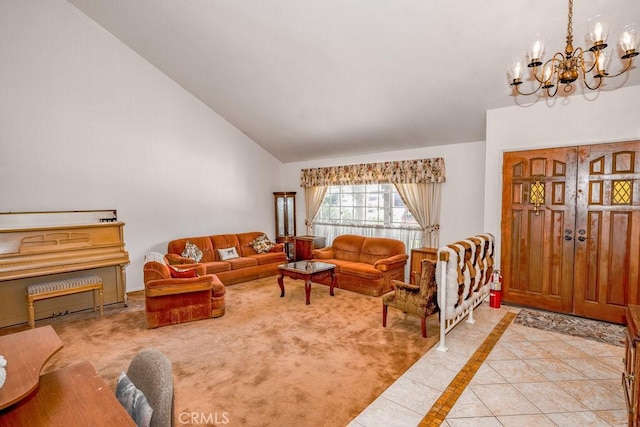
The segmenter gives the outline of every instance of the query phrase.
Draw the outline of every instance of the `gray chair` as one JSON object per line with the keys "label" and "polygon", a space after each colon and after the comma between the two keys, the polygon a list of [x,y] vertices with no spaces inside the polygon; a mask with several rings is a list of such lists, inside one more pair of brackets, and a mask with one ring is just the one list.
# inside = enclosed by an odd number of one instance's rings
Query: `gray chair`
{"label": "gray chair", "polygon": [[155,349],[146,349],[141,351],[134,357],[129,366],[127,371],[127,375],[134,385],[144,393],[153,411],[150,425],[153,427],[174,427],[174,393],[172,364],[165,354]]}

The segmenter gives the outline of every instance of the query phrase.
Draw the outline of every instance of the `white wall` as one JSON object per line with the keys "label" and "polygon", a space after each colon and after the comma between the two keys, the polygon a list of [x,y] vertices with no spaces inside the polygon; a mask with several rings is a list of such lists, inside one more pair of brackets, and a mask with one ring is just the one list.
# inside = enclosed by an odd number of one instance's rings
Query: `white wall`
{"label": "white wall", "polygon": [[601,92],[587,96],[576,95],[565,99],[554,99],[548,103],[541,102],[525,107],[518,106],[487,111],[486,167],[484,209],[484,228],[497,231],[496,237],[499,246],[500,234],[502,183],[502,160],[503,152],[551,147],[583,145],[636,140],[640,140],[640,85],[608,92]]}
{"label": "white wall", "polygon": [[120,220],[125,222],[125,242],[132,262],[127,270],[128,290],[142,289],[142,267],[144,254],[151,250],[165,251],[167,242],[174,238],[211,234],[262,230],[274,236],[272,191],[279,191],[281,163],[90,19],[64,0],[1,0],[0,7],[0,179],[2,185],[0,212],[101,209],[117,209]]}
{"label": "white wall", "polygon": [[297,234],[306,234],[305,222],[304,190],[300,186],[300,170],[307,168],[414,159],[441,157],[445,158],[446,180],[442,189],[440,224],[440,244],[450,243],[481,232],[493,232],[497,230],[483,229],[483,190],[485,145],[483,141],[408,150],[383,152],[374,154],[285,164],[283,178],[284,190],[296,192]]}

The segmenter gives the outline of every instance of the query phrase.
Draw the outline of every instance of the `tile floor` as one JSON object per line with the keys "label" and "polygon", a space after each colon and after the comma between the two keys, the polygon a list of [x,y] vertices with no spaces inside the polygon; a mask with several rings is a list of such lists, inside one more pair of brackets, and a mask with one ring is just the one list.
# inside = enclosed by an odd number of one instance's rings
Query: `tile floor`
{"label": "tile floor", "polygon": [[[621,378],[623,367],[624,348],[562,334],[511,324],[494,347],[451,409],[442,425],[447,426],[626,426],[627,416]],[[447,352],[437,351],[435,347],[430,350],[350,423],[349,427],[406,426],[418,426],[434,403],[488,335],[507,312],[518,310],[504,305],[499,309],[492,308],[485,302],[475,310],[475,324],[460,323],[446,337]]]}

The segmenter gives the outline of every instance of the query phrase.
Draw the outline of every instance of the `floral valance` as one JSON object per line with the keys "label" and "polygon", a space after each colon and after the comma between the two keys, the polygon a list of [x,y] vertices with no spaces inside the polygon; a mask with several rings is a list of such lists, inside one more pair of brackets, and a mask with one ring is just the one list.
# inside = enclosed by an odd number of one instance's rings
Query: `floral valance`
{"label": "floral valance", "polygon": [[306,187],[341,185],[351,185],[381,183],[445,183],[445,163],[443,158],[424,159],[386,162],[316,168],[302,169],[301,174],[300,187]]}

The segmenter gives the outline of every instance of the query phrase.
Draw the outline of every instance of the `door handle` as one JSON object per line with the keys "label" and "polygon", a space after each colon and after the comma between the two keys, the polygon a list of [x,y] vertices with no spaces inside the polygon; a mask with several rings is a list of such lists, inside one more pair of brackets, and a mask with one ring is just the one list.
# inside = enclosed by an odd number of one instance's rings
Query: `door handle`
{"label": "door handle", "polygon": [[565,235],[564,238],[566,241],[571,241],[572,239],[573,238],[569,235]]}

